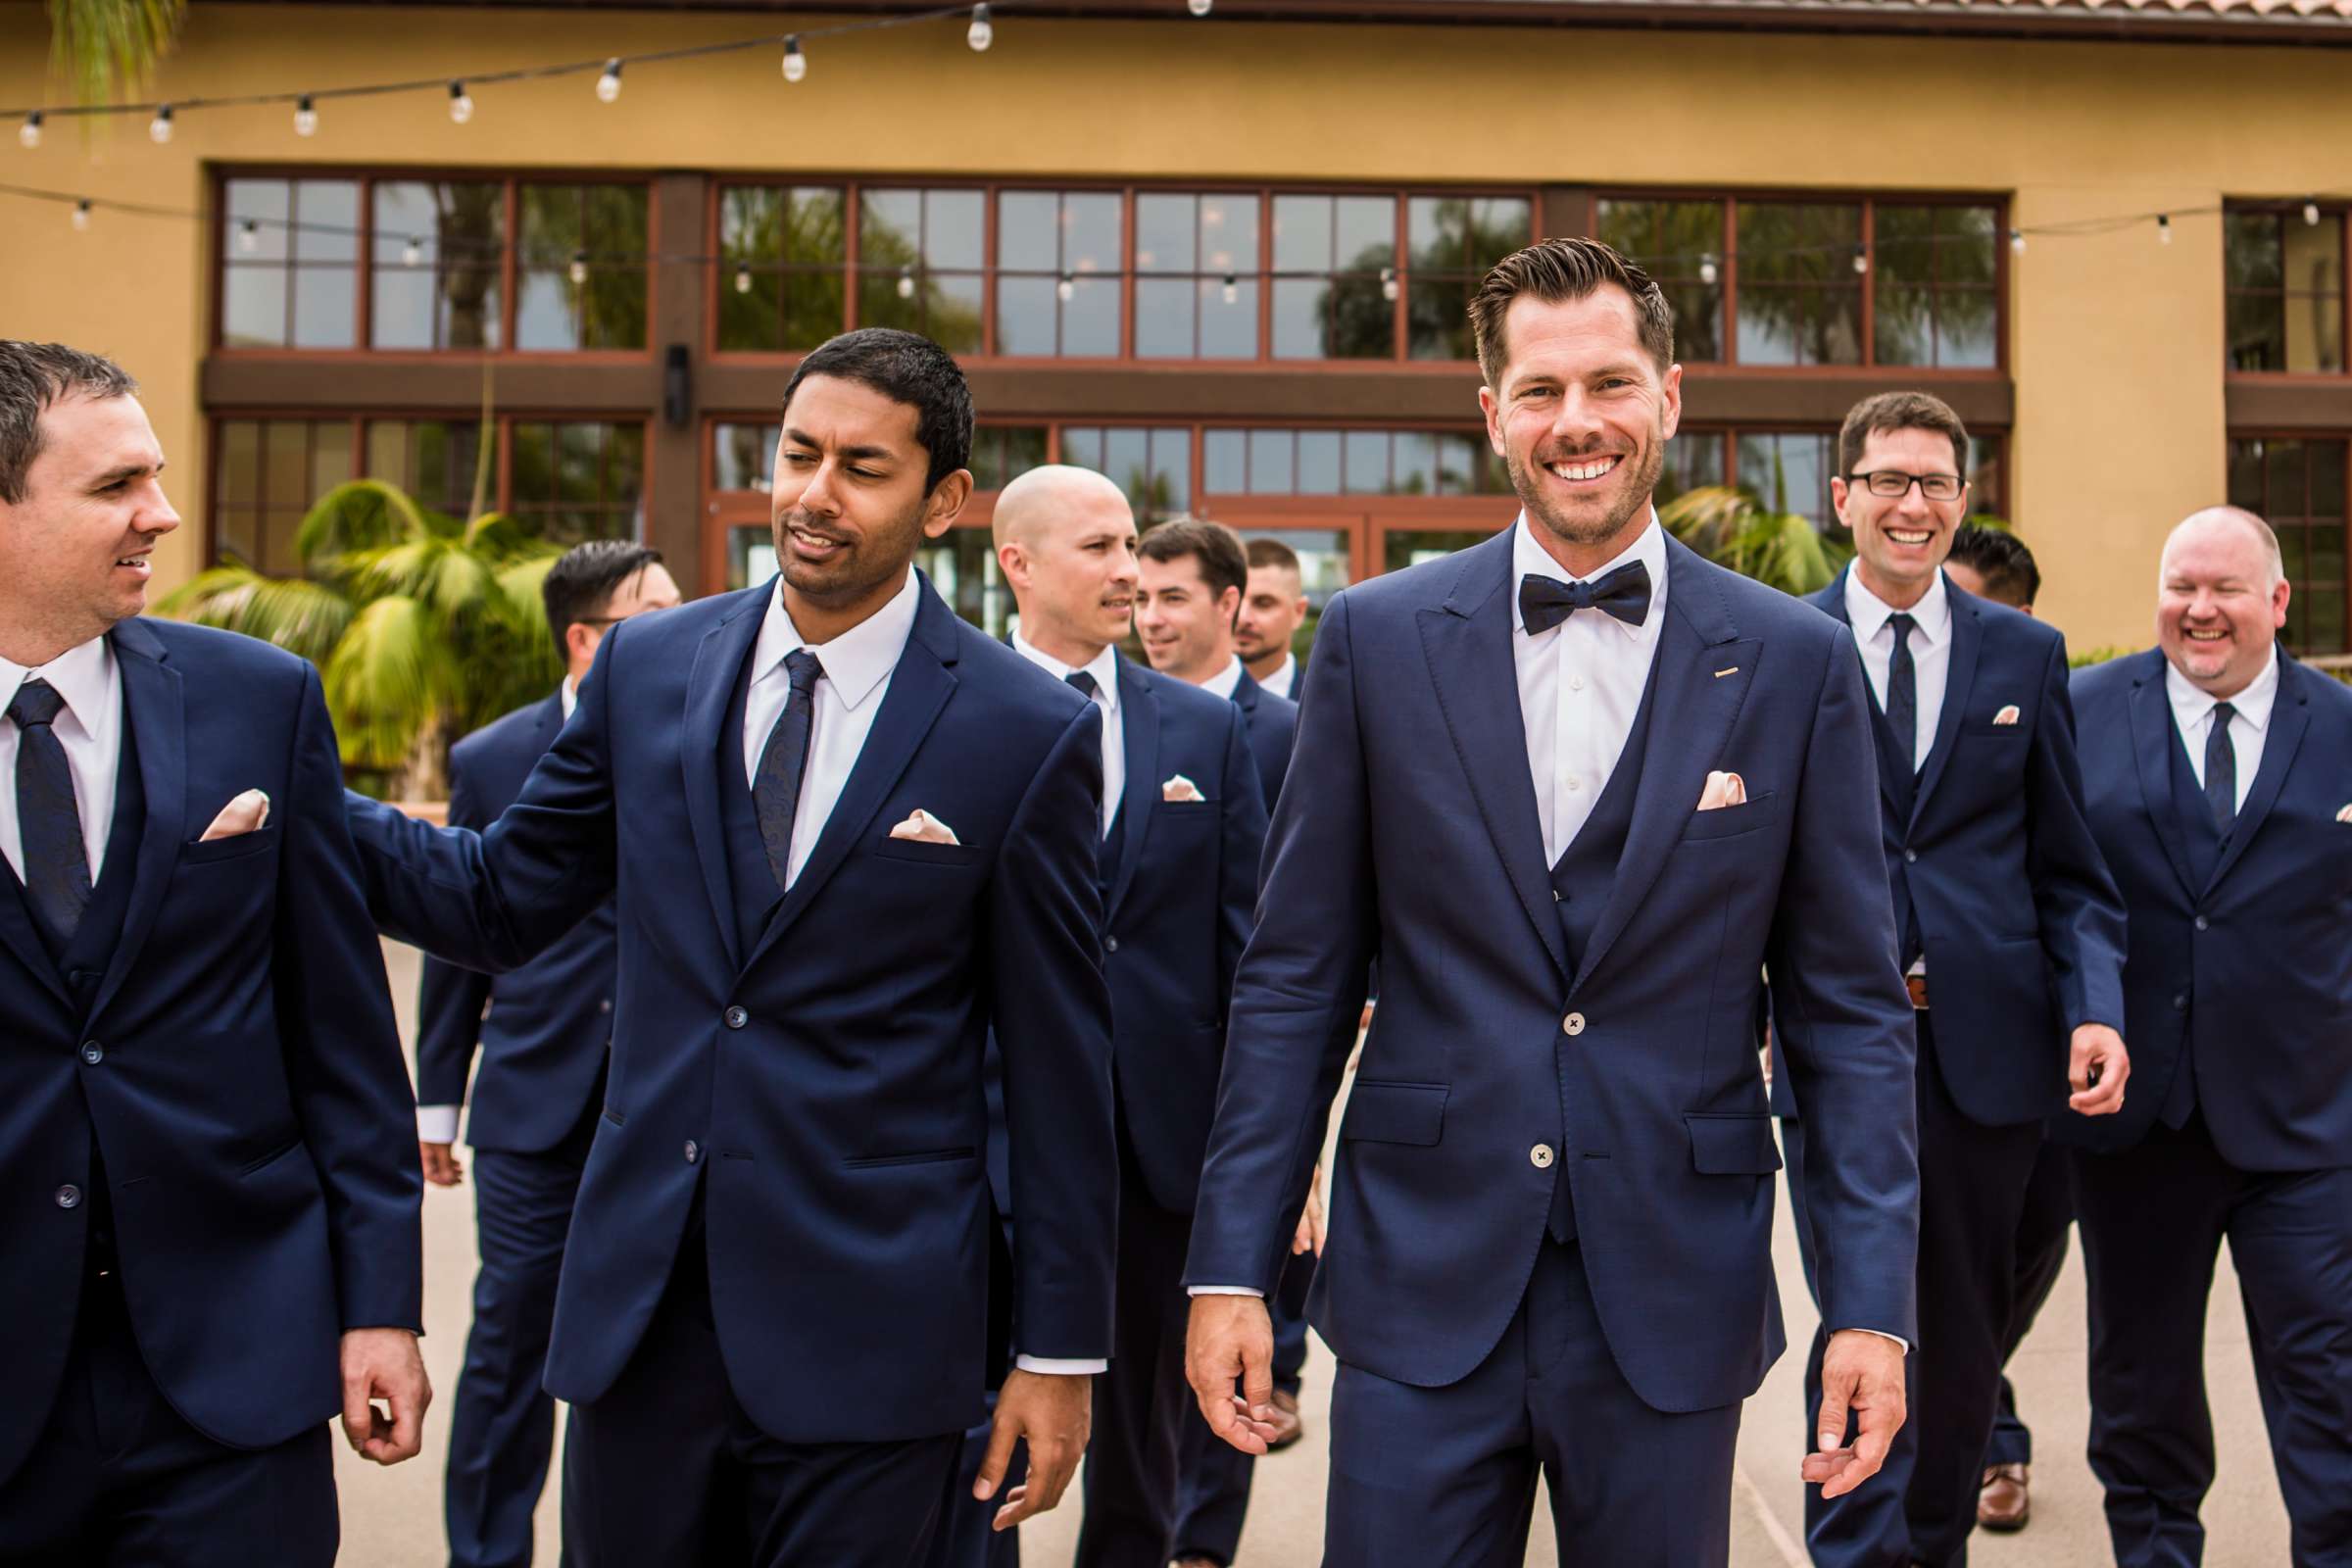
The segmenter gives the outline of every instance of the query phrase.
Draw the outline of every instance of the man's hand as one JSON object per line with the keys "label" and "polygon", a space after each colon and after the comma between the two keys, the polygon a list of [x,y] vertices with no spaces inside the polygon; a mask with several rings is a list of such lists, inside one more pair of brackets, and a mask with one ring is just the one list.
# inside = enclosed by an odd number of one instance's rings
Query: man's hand
{"label": "man's hand", "polygon": [[2068,1105],[2077,1112],[2088,1116],[2113,1114],[2122,1108],[2131,1066],[2127,1046],[2116,1030],[2104,1024],[2086,1023],[2074,1030],[2071,1041],[2069,1078],[2072,1091]]}
{"label": "man's hand", "polygon": [[[1265,1300],[1253,1296],[1202,1295],[1192,1298],[1187,1341],[1187,1374],[1202,1414],[1215,1435],[1244,1453],[1263,1455],[1277,1431],[1272,1396],[1272,1332]],[[1237,1378],[1244,1392],[1235,1394]]]}
{"label": "man's hand", "polygon": [[[344,1430],[355,1451],[380,1465],[393,1465],[417,1455],[421,1446],[421,1422],[432,1395],[414,1332],[395,1328],[368,1328],[346,1331],[341,1340]],[[374,1404],[379,1399],[388,1407],[389,1415]]]}
{"label": "man's hand", "polygon": [[[1880,1470],[1906,1416],[1903,1346],[1879,1334],[1858,1330],[1840,1330],[1832,1335],[1825,1349],[1817,1438],[1820,1451],[1805,1456],[1800,1470],[1805,1483],[1822,1485],[1825,1501],[1852,1492]],[[1858,1431],[1852,1447],[1842,1446],[1850,1411]]]}
{"label": "man's hand", "polygon": [[1292,1253],[1302,1254],[1311,1250],[1318,1258],[1323,1254],[1326,1233],[1324,1206],[1321,1191],[1322,1178],[1319,1164],[1310,1179],[1310,1187],[1293,1239]]}
{"label": "man's hand", "polygon": [[462,1183],[464,1175],[463,1165],[454,1154],[454,1146],[449,1143],[420,1142],[419,1146],[423,1175],[426,1182],[445,1188],[456,1187]]}
{"label": "man's hand", "polygon": [[990,1440],[972,1492],[977,1500],[988,1501],[1000,1487],[1010,1463],[1016,1439],[1027,1440],[1028,1469],[1025,1482],[1009,1490],[991,1526],[1000,1533],[1057,1505],[1087,1446],[1091,1427],[1092,1377],[1084,1374],[1044,1374],[1015,1370],[1009,1373],[999,1395]]}

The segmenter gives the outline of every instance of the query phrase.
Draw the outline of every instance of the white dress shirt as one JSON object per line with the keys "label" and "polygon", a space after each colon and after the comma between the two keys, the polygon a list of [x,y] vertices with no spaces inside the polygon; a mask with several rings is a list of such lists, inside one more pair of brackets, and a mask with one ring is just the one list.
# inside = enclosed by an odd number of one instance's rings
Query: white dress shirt
{"label": "white dress shirt", "polygon": [[[1923,769],[1935,743],[1947,684],[1952,641],[1952,607],[1940,569],[1920,601],[1908,610],[1916,622],[1908,640],[1915,675],[1916,719],[1913,772]],[[1843,601],[1866,674],[1881,710],[1885,710],[1895,635],[1888,621],[1895,612],[1863,583],[1860,569],[1848,569]]]}
{"label": "white dress shirt", "polygon": [[[122,739],[122,683],[110,642],[102,635],[74,647],[44,665],[30,669],[0,658],[0,714],[13,703],[22,684],[38,677],[56,690],[65,703],[51,727],[66,756],[72,775],[92,886],[97,883],[113,822]],[[14,721],[0,716],[0,849],[22,882],[24,870],[16,785],[20,733]]]}
{"label": "white dress shirt", "polygon": [[560,686],[561,717],[566,723],[577,706],[577,678],[567,674]]}
{"label": "white dress shirt", "polygon": [[[1516,524],[1507,591],[1511,596],[1514,657],[1529,763],[1547,864],[1556,863],[1590,816],[1621,757],[1638,715],[1663,625],[1667,581],[1665,539],[1654,514],[1628,548],[1583,578],[1573,579],[1532,535],[1524,513]],[[1519,588],[1525,574],[1591,582],[1633,561],[1644,564],[1650,578],[1650,602],[1642,623],[1634,626],[1598,610],[1577,612],[1544,632],[1530,636],[1519,613]]]}
{"label": "white dress shirt", "polygon": [[1270,675],[1259,680],[1260,686],[1273,694],[1293,701],[1297,700],[1296,687],[1298,672],[1298,666],[1295,655],[1286,650],[1282,664]]}
{"label": "white dress shirt", "polygon": [[[2234,711],[2228,730],[2235,763],[2235,808],[2242,810],[2260,767],[2270,719],[2279,685],[2279,664],[2276,653],[2244,690],[2228,700]],[[2166,686],[2176,725],[2200,789],[2205,783],[2206,748],[2215,710],[2220,700],[2190,683],[2167,661]]]}
{"label": "white dress shirt", "polygon": [[1233,657],[1225,667],[1201,683],[1202,688],[1221,698],[1232,700],[1237,690],[1244,672],[1244,665],[1238,657]]}
{"label": "white dress shirt", "polygon": [[1107,838],[1123,798],[1125,767],[1122,719],[1118,693],[1116,649],[1107,645],[1084,666],[1072,666],[1037,649],[1016,630],[1012,634],[1012,647],[1023,657],[1062,681],[1082,667],[1094,680],[1096,688],[1092,699],[1102,710],[1102,793],[1100,808],[1100,836]]}

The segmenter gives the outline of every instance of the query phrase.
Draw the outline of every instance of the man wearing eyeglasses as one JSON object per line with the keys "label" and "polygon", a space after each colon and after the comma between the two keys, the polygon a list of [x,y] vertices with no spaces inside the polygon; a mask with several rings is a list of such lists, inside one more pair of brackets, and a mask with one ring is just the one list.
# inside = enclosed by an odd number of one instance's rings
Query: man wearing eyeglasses
{"label": "man wearing eyeglasses", "polygon": [[[1844,419],[1831,498],[1857,550],[1855,564],[1810,602],[1850,626],[1872,697],[1888,872],[1902,963],[1915,1005],[1920,1180],[1919,1344],[1906,1359],[1909,1421],[1878,1476],[1834,1500],[1807,1493],[1807,1534],[1814,1561],[1823,1568],[1936,1568],[1965,1562],[2009,1329],[2016,1239],[2047,1118],[2065,1106],[2090,1116],[2121,1108],[2130,1064],[2121,1035],[2124,908],[2086,823],[2063,637],[2046,623],[1959,590],[1941,569],[1966,508],[1968,435],[1956,413],[1932,395],[1888,392],[1859,403]],[[1790,1113],[1783,1123],[1793,1213],[1804,1234],[1803,1161],[1838,1158],[1829,1142],[1808,1152],[1803,1122]]]}

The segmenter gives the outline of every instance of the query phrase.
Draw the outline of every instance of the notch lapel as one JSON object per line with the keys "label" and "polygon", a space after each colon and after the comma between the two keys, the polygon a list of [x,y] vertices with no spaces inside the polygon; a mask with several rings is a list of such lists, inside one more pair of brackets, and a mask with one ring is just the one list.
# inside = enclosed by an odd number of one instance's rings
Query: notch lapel
{"label": "notch lapel", "polygon": [[1932,750],[1914,790],[1911,822],[1916,825],[1955,748],[1977,671],[1983,640],[1981,605],[1945,581],[1953,641],[1947,662],[1946,687]]}
{"label": "notch lapel", "polygon": [[146,798],[145,816],[122,936],[110,957],[90,1013],[94,1020],[103,1011],[134,964],[160,911],[179,851],[185,812],[186,755],[183,682],[177,672],[169,666],[162,642],[136,618],[119,623],[112,635],[124,697],[125,716],[134,737],[140,782]]}
{"label": "notch lapel", "polygon": [[2164,656],[2159,650],[2140,655],[2129,706],[2135,762],[2144,804],[2154,832],[2185,895],[2194,900],[2201,892],[2187,859],[2172,786],[2170,750],[2177,734],[2163,677]]}
{"label": "notch lapel", "polygon": [[2309,725],[2308,694],[2303,684],[2310,676],[2303,666],[2280,652],[2279,684],[2265,741],[2262,762],[2205,890],[2217,886],[2243,854],[2277,803],[2285,776]]}
{"label": "notch lapel", "polygon": [[1513,529],[1507,528],[1493,539],[1460,554],[1461,569],[1446,602],[1417,612],[1425,658],[1443,715],[1474,799],[1519,902],[1564,980],[1574,979],[1566,957],[1528,760],[1525,720],[1519,705],[1510,583]]}
{"label": "notch lapel", "polygon": [[[1873,757],[1878,765],[1880,792],[1889,815],[1902,816],[1904,808],[1896,783],[1887,773],[1879,740],[1881,732],[1886,726],[1885,714],[1876,690],[1871,686],[1866,665],[1862,665],[1865,694],[1872,719]],[[1806,598],[1808,602],[1846,627],[1848,644],[1859,665],[1860,653],[1845,604],[1845,587],[1850,565],[1841,570],[1828,587]]]}
{"label": "notch lapel", "polygon": [[767,587],[747,592],[701,639],[690,673],[681,731],[682,783],[692,839],[719,943],[739,972],[741,966],[720,792],[731,780],[721,779],[730,754],[723,728],[728,719],[734,686],[757,642],[774,587],[773,578]]}
{"label": "notch lapel", "polygon": [[[1661,872],[1702,796],[1708,774],[1719,762],[1759,661],[1760,639],[1738,641],[1736,623],[1699,559],[1669,536],[1666,618],[1654,657],[1650,721],[1634,811],[1609,897],[1596,922],[1578,980],[1595,972]],[[1718,678],[1715,672],[1736,660],[1738,672]]]}
{"label": "notch lapel", "polygon": [[[33,926],[24,899],[22,880],[11,868],[0,866],[0,938],[23,965],[61,1003],[71,1006],[73,1001],[66,990],[57,964],[51,957]],[[0,788],[14,789],[14,777],[0,777]]]}
{"label": "notch lapel", "polygon": [[1117,654],[1115,663],[1121,708],[1125,776],[1121,807],[1123,841],[1117,872],[1104,906],[1105,925],[1119,911],[1142,855],[1146,831],[1160,791],[1157,774],[1159,751],[1159,715],[1153,676]]}

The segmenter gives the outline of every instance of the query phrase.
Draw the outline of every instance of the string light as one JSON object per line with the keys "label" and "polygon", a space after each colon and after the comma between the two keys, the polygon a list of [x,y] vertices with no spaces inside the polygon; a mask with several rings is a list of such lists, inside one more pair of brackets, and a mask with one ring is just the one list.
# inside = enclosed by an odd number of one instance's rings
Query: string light
{"label": "string light", "polygon": [[1213,0],[1187,0],[1187,4],[1190,14],[1196,18],[1203,18],[1210,14],[1213,4]]}
{"label": "string light", "polygon": [[1066,270],[1059,277],[1056,283],[1056,295],[1061,302],[1067,303],[1074,299],[1076,290],[1074,277]]}
{"label": "string light", "polygon": [[2022,228],[2012,227],[2009,232],[2009,244],[2012,255],[2023,256],[2027,249],[2027,238]]}
{"label": "string light", "polygon": [[37,110],[28,115],[21,125],[17,136],[22,147],[27,150],[37,149],[42,143],[43,116]]}
{"label": "string light", "polygon": [[1239,303],[1239,284],[1235,274],[1228,272],[1222,278],[1221,292],[1223,303],[1230,306]]}
{"label": "string light", "polygon": [[1398,277],[1395,268],[1382,268],[1381,272],[1381,292],[1385,301],[1394,302],[1399,297],[1400,289]]}
{"label": "string light", "polygon": [[293,118],[293,127],[298,136],[308,138],[316,135],[318,127],[318,117],[311,97],[306,95],[299,98]]}
{"label": "string light", "polygon": [[798,35],[787,35],[781,68],[784,78],[788,83],[798,83],[805,79],[808,72],[808,62],[801,48]]}
{"label": "string light", "polygon": [[2159,243],[2169,246],[2173,240],[2172,226],[2169,215],[2159,214],[2157,218]]}
{"label": "string light", "polygon": [[896,285],[897,296],[902,300],[910,300],[914,297],[916,288],[912,266],[902,267]]}
{"label": "string light", "polygon": [[246,219],[241,222],[236,239],[237,249],[244,254],[253,254],[259,250],[259,230],[257,222],[251,219]]}
{"label": "string light", "polygon": [[753,276],[747,264],[738,264],[733,282],[735,291],[740,295],[747,295],[752,292],[754,284]]}
{"label": "string light", "polygon": [[595,85],[596,95],[600,101],[610,104],[617,100],[621,90],[622,62],[617,57],[608,60]]}
{"label": "string light", "polygon": [[1854,247],[1851,262],[1852,270],[1858,274],[1867,274],[1870,269],[1869,257],[1865,247],[1858,244]]}
{"label": "string light", "polygon": [[1704,285],[1713,286],[1718,282],[1720,273],[1717,262],[1712,254],[1703,254],[1700,261],[1699,271],[1700,280]]}
{"label": "string light", "polygon": [[2302,218],[2306,226],[2317,226],[2321,220],[2321,212],[2316,200],[2307,199],[2302,208]]}
{"label": "string light", "polygon": [[586,251],[574,251],[568,269],[569,281],[577,287],[586,284],[589,270]]}
{"label": "string light", "polygon": [[414,269],[421,265],[423,257],[421,239],[412,236],[403,247],[401,261],[405,268]]}
{"label": "string light", "polygon": [[452,80],[449,86],[449,114],[452,122],[461,125],[470,122],[474,109],[474,105],[462,80]]}
{"label": "string light", "polygon": [[969,47],[975,52],[987,52],[993,41],[994,31],[988,4],[983,3],[974,6],[966,37]]}
{"label": "string light", "polygon": [[71,218],[72,226],[76,232],[86,231],[90,227],[92,205],[88,199],[82,199],[77,202]]}
{"label": "string light", "polygon": [[159,108],[149,126],[149,134],[152,141],[159,145],[171,143],[173,135],[173,107],[167,103]]}

